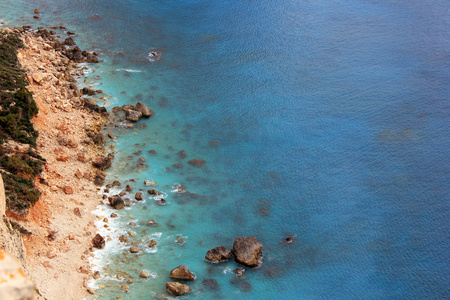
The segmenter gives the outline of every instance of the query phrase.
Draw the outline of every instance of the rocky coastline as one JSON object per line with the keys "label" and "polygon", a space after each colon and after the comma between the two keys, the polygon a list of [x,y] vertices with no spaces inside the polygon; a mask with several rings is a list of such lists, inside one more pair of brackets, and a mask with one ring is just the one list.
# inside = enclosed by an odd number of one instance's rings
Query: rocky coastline
{"label": "rocky coastline", "polygon": [[26,171],[24,167],[13,170],[2,168],[3,178],[33,179],[36,198],[31,203],[26,195],[19,205],[13,204],[17,197],[8,192],[9,181],[5,182],[7,192],[3,199],[5,216],[3,222],[10,228],[13,223],[23,232],[22,238],[13,238],[18,232],[9,228],[11,238],[3,236],[0,245],[14,257],[19,260],[29,278],[35,283],[36,298],[59,299],[62,294],[68,299],[82,299],[88,296],[87,282],[92,276],[88,259],[92,251],[92,240],[95,235],[96,229],[94,225],[95,217],[91,212],[100,204],[99,185],[103,184],[105,175],[103,171],[107,166],[99,167],[94,163],[106,157],[111,160],[104,146],[104,136],[101,130],[109,115],[104,108],[99,106],[91,99],[82,97],[86,90],[79,90],[73,75],[82,73],[78,66],[80,62],[93,63],[99,62],[96,54],[80,50],[71,38],[61,41],[56,38],[52,30],[40,28],[36,31],[25,25],[19,28],[1,30],[2,35],[8,38],[19,37],[23,44],[17,52],[17,59],[25,73],[14,70],[26,79],[26,91],[31,92],[33,99],[27,100],[37,107],[31,119],[37,138],[28,143],[21,143],[19,139],[5,138],[2,143],[2,149],[6,154],[4,160],[10,161],[12,157],[33,153],[42,163],[35,174]]}

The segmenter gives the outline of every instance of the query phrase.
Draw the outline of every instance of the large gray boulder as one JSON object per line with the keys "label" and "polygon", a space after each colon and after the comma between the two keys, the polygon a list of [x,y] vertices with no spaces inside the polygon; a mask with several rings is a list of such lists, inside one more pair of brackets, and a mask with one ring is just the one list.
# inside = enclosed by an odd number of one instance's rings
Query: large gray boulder
{"label": "large gray boulder", "polygon": [[235,256],[235,260],[239,263],[248,267],[256,267],[260,265],[260,259],[262,255],[261,250],[263,246],[253,235],[249,237],[240,237],[236,238],[232,248],[232,252]]}

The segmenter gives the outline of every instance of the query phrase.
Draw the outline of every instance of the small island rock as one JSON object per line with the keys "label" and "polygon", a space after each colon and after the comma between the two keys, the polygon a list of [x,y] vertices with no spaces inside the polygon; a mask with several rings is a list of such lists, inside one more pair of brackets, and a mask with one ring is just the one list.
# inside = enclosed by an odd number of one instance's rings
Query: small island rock
{"label": "small island rock", "polygon": [[235,256],[236,262],[249,267],[256,267],[260,265],[260,263],[262,244],[253,236],[248,237],[239,237],[235,239],[233,246],[232,251]]}
{"label": "small island rock", "polygon": [[191,290],[188,285],[183,284],[176,282],[167,282],[166,285],[166,290],[171,294],[178,296],[185,294],[190,292]]}
{"label": "small island rock", "polygon": [[180,266],[172,270],[169,277],[174,279],[189,280],[194,280],[195,278],[195,277],[194,273],[191,272],[186,265],[180,265]]}
{"label": "small island rock", "polygon": [[229,259],[232,255],[231,251],[226,248],[223,246],[218,246],[208,251],[205,257],[205,259],[214,263],[224,262],[225,261]]}

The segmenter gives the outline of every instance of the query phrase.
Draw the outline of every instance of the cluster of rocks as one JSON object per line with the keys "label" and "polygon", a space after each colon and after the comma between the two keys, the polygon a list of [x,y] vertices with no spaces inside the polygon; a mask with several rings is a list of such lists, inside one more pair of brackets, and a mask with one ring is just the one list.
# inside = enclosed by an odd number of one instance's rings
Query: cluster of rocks
{"label": "cluster of rocks", "polygon": [[140,120],[142,117],[147,118],[151,117],[153,113],[151,109],[148,108],[145,104],[141,102],[137,102],[136,106],[131,104],[126,104],[121,107],[117,106],[112,109],[113,113],[117,115],[120,111],[125,113],[125,119],[132,122],[136,122]]}
{"label": "cluster of rocks", "polygon": [[263,246],[253,235],[249,237],[239,237],[235,239],[233,246],[231,251],[223,246],[219,246],[212,249],[207,252],[205,259],[213,263],[218,263],[226,261],[234,255],[236,262],[248,267],[252,268],[260,266],[262,257],[261,250]]}
{"label": "cluster of rocks", "polygon": [[[239,237],[235,239],[232,250],[231,251],[223,246],[219,246],[212,249],[207,252],[205,259],[213,263],[219,263],[224,262],[231,258],[234,255],[236,262],[245,266],[252,268],[260,266],[262,254],[261,255],[262,244],[253,236],[248,237]],[[191,281],[196,279],[195,274],[191,272],[186,265],[181,265],[171,271],[169,277],[176,280],[183,281]],[[178,282],[166,282],[166,288],[167,292],[178,297],[192,291],[187,284]],[[214,291],[219,290],[220,286],[216,279],[204,279],[202,283],[205,288]],[[236,276],[244,279],[245,278],[244,274],[245,270],[241,268],[236,268],[234,272]],[[248,282],[242,282],[242,288],[247,291],[251,290],[251,284]]]}
{"label": "cluster of rocks", "polygon": [[[176,280],[191,281],[195,280],[196,278],[195,274],[191,272],[187,266],[185,265],[180,265],[172,270],[170,273],[169,277]],[[188,293],[192,290],[190,288],[187,284],[183,284],[178,282],[167,282],[166,285],[166,290],[171,294],[178,296]]]}

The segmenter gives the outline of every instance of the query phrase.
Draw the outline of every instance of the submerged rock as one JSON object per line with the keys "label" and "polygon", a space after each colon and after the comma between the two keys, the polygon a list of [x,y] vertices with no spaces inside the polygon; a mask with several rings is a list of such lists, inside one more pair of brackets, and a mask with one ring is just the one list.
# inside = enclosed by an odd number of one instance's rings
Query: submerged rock
{"label": "submerged rock", "polygon": [[99,249],[103,249],[105,246],[105,241],[103,237],[99,234],[96,234],[92,241],[94,247]]}
{"label": "submerged rock", "polygon": [[169,277],[175,279],[187,280],[191,280],[191,281],[195,279],[195,277],[194,273],[191,272],[186,265],[180,265],[180,266],[172,270]]}
{"label": "submerged rock", "polygon": [[260,259],[262,255],[261,253],[262,245],[253,235],[249,237],[240,237],[236,238],[232,248],[232,252],[235,256],[235,260],[239,263],[249,267],[256,267],[260,265]]}
{"label": "submerged rock", "polygon": [[226,248],[223,246],[218,246],[208,251],[205,257],[205,259],[214,263],[224,262],[225,261],[229,259],[232,255],[231,251]]}
{"label": "submerged rock", "polygon": [[188,285],[183,284],[176,282],[167,282],[166,285],[166,290],[171,294],[178,296],[185,294],[190,292],[191,290]]}
{"label": "submerged rock", "polygon": [[210,290],[215,291],[219,290],[220,288],[219,284],[216,279],[204,279],[202,283],[204,287],[205,287]]}
{"label": "submerged rock", "polygon": [[139,253],[141,250],[137,248],[133,247],[131,247],[129,251],[131,252],[129,253]]}
{"label": "submerged rock", "polygon": [[193,160],[189,160],[188,163],[196,167],[202,167],[206,162],[205,160],[201,159],[191,159]]}

